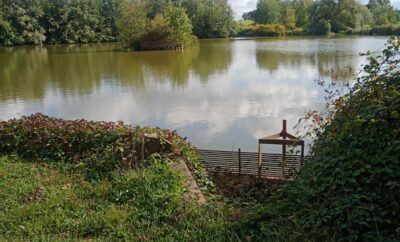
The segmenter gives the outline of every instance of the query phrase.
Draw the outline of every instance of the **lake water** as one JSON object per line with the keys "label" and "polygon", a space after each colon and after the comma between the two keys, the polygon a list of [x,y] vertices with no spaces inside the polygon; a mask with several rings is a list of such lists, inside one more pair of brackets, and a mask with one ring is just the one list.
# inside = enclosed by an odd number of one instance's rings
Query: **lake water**
{"label": "lake water", "polygon": [[324,91],[315,84],[315,80],[321,77],[329,80],[333,69],[344,79],[351,79],[366,59],[357,53],[382,49],[387,37],[360,37],[308,38],[280,38],[207,40],[201,41],[198,48],[188,49],[183,52],[169,51],[137,52],[122,52],[117,44],[61,45],[29,47],[0,48],[0,119],[7,119],[39,112],[52,116],[69,119],[83,118],[92,120],[123,121],[132,124],[146,125],[176,130],[199,148],[231,150],[241,148],[247,151],[257,150],[257,138],[281,131],[281,119],[287,119],[289,131],[295,133],[293,127],[304,114],[306,110],[323,108],[324,102]]}

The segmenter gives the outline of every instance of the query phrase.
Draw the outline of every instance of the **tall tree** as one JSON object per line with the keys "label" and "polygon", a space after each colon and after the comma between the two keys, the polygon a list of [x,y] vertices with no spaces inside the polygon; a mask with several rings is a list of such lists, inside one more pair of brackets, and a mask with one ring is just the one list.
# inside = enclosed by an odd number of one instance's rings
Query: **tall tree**
{"label": "tall tree", "polygon": [[281,22],[290,30],[294,29],[296,26],[296,12],[293,4],[292,3],[292,2],[287,1],[282,3],[282,12],[281,14],[282,20]]}
{"label": "tall tree", "polygon": [[45,30],[40,24],[40,20],[44,13],[43,14],[42,2],[39,0],[4,0],[3,2],[4,6],[3,13],[7,13],[8,16],[7,21],[12,27],[13,31],[15,34],[13,40],[12,39],[13,44],[40,44],[44,42],[45,38]]}
{"label": "tall tree", "polygon": [[259,0],[257,4],[257,7],[255,15],[255,21],[258,23],[264,24],[275,23],[279,23],[280,19],[281,19],[280,4],[279,0]]}
{"label": "tall tree", "polygon": [[0,0],[0,46],[9,45],[14,45],[15,31],[13,28],[13,27],[9,21],[8,18],[7,12],[5,12],[5,4],[3,0]]}
{"label": "tall tree", "polygon": [[390,0],[369,0],[368,4],[367,5],[373,15],[375,25],[386,25],[391,23],[395,23],[398,21],[398,17],[393,7],[390,3]]}
{"label": "tall tree", "polygon": [[312,3],[311,0],[294,0],[293,3],[295,7],[294,8],[296,12],[296,25],[304,29],[308,29],[309,28],[310,18],[310,13],[309,11]]}
{"label": "tall tree", "polygon": [[216,38],[227,37],[231,34],[233,26],[233,12],[227,1],[228,0],[200,0],[197,9],[195,13],[192,17],[192,21],[195,35],[201,38]]}

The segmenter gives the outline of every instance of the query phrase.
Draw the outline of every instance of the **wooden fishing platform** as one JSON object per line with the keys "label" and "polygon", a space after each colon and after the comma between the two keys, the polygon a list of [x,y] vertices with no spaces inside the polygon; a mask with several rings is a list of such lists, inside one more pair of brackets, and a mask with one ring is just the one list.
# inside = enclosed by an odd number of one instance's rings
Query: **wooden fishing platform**
{"label": "wooden fishing platform", "polygon": [[[204,159],[205,168],[211,173],[218,173],[259,176],[259,164],[258,166],[259,158],[257,152],[226,151],[212,150],[203,150],[199,149],[198,152]],[[283,167],[282,160],[282,154],[262,153],[261,170],[261,178],[278,179],[287,178],[300,171],[301,167],[301,155],[286,155],[286,165]]]}
{"label": "wooden fishing platform", "polygon": [[[304,141],[297,138],[286,131],[286,120],[283,120],[283,130],[279,133],[259,139],[258,152],[242,152],[241,149],[234,151],[209,150],[199,149],[197,151],[204,159],[204,163],[206,168],[209,172],[230,174],[258,176],[259,178],[278,179],[288,179],[292,178],[294,174],[298,173],[301,169],[304,163]],[[266,144],[275,145],[282,145],[282,154],[270,153],[262,153],[261,147]],[[286,151],[287,146],[300,146],[301,148],[300,155],[294,154],[288,154],[287,149]]]}

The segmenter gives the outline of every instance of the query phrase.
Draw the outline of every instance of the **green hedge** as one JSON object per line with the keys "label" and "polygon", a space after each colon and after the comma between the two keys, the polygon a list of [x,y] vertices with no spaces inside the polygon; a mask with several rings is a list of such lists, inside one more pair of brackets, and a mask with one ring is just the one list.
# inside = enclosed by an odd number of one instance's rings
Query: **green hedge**
{"label": "green hedge", "polygon": [[387,25],[383,26],[378,26],[374,27],[370,30],[370,34],[373,35],[395,35],[399,36],[400,34],[400,25]]}
{"label": "green hedge", "polygon": [[121,122],[95,122],[82,119],[78,120],[67,120],[52,118],[38,113],[33,115],[0,122],[0,155],[17,155],[25,160],[51,162],[66,162],[74,164],[82,164],[84,169],[92,170],[91,174],[98,177],[114,169],[124,169],[139,166],[143,160],[156,153],[170,158],[181,157],[186,161],[200,187],[206,190],[212,190],[213,186],[201,162],[202,158],[197,153],[194,147],[183,139],[175,132],[154,128],[131,126]]}
{"label": "green hedge", "polygon": [[288,34],[289,32],[285,26],[280,24],[251,24],[253,25],[248,25],[238,26],[237,33],[236,35],[239,37],[260,37],[279,36],[284,36]]}
{"label": "green hedge", "polygon": [[84,120],[79,120],[69,121],[53,118],[40,114],[36,114],[29,116],[24,116],[18,119],[14,119],[0,122],[0,154],[16,154],[23,158],[31,160],[56,161],[77,162],[88,157],[93,154],[99,154],[107,151],[113,153],[120,160],[132,160],[138,158],[133,156],[137,151],[133,149],[135,140],[144,132],[138,128],[133,128],[121,122],[116,123],[110,122],[92,122]]}

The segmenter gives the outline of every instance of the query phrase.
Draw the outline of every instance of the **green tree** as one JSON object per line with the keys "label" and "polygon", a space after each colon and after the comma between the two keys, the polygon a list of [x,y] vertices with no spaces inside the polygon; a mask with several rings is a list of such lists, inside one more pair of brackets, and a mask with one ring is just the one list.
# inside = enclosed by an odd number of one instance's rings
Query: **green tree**
{"label": "green tree", "polygon": [[389,0],[370,0],[367,5],[373,15],[375,25],[384,25],[396,23],[398,21],[398,17],[394,9],[391,5]]}
{"label": "green tree", "polygon": [[296,12],[294,7],[292,3],[288,1],[285,2],[283,2],[282,7],[281,6],[282,10],[281,17],[282,15],[282,21],[281,21],[289,30],[293,30],[296,26]]}
{"label": "green tree", "polygon": [[166,11],[165,14],[168,25],[168,29],[170,37],[170,41],[176,45],[176,47],[184,46],[186,45],[190,45],[193,40],[192,31],[193,31],[193,27],[185,9],[181,7],[175,7],[169,6]]}
{"label": "green tree", "polygon": [[193,28],[185,9],[171,3],[163,9],[152,18],[149,17],[148,11],[152,11],[147,7],[147,3],[143,2],[132,3],[130,2],[125,2],[122,8],[122,14],[118,24],[119,28],[120,39],[126,47],[138,50],[165,49],[176,49],[191,45],[194,40],[192,33]]}
{"label": "green tree", "polygon": [[118,33],[117,30],[117,23],[121,10],[121,4],[122,0],[101,0],[100,3],[100,24],[97,30],[99,31],[101,41],[113,41],[117,40]]}
{"label": "green tree", "polygon": [[215,38],[228,37],[231,33],[233,29],[233,12],[228,3],[227,0],[204,0],[199,2],[197,8],[194,15],[192,17],[192,22],[194,30],[195,35],[201,38]]}
{"label": "green tree", "polygon": [[281,18],[281,11],[280,4],[279,0],[259,0],[257,4],[257,7],[255,15],[255,20],[257,23],[266,24],[275,23],[279,23]]}
{"label": "green tree", "polygon": [[14,43],[15,34],[14,30],[15,31],[12,26],[8,20],[8,17],[4,9],[5,6],[3,0],[0,0],[0,46],[4,46],[13,45]]}
{"label": "green tree", "polygon": [[6,32],[13,32],[15,33],[11,42],[14,44],[40,44],[44,42],[45,38],[45,30],[40,24],[40,20],[44,14],[42,6],[42,2],[39,0],[5,0],[1,3],[5,5],[4,6],[3,13],[7,13],[8,17],[7,16],[8,21],[3,24],[7,27],[4,28],[9,30]]}
{"label": "green tree", "polygon": [[294,8],[296,12],[296,26],[300,27],[304,29],[308,29],[310,21],[310,17],[311,18],[309,10],[311,5],[311,0],[296,0],[293,2],[295,6]]}
{"label": "green tree", "polygon": [[373,14],[371,12],[365,5],[360,5],[358,9],[358,13],[356,17],[356,25],[361,27],[365,26],[369,26],[373,24],[374,22]]}
{"label": "green tree", "polygon": [[153,19],[155,18],[157,14],[163,13],[168,6],[170,5],[171,1],[167,0],[139,0],[146,6],[147,16],[149,19]]}
{"label": "green tree", "polygon": [[255,18],[256,10],[252,10],[254,11],[247,12],[242,15],[242,18],[245,20],[253,20],[254,22]]}
{"label": "green tree", "polygon": [[147,18],[144,4],[140,3],[132,3],[125,1],[121,6],[121,15],[119,19],[117,24],[119,31],[118,30],[119,35],[119,39],[125,46],[129,48],[138,49],[139,47],[140,40],[144,34],[146,29]]}
{"label": "green tree", "polygon": [[310,14],[311,18],[310,25],[310,32],[313,34],[320,34],[324,35],[330,33],[331,31],[332,25],[331,23],[337,7],[336,3],[332,0],[322,0],[320,1],[314,2],[310,8]]}
{"label": "green tree", "polygon": [[310,9],[311,20],[310,25],[310,32],[314,34],[326,34],[330,32],[330,31],[335,32],[349,31],[363,27],[372,23],[371,14],[368,9],[364,6],[360,4],[355,0],[342,0],[338,1],[332,0],[322,0],[313,3]]}
{"label": "green tree", "polygon": [[353,29],[357,27],[357,17],[359,14],[359,10],[361,6],[361,5],[356,2],[356,0],[340,0],[337,5],[336,10],[335,8],[335,13],[332,17],[332,27],[333,31],[337,32],[346,30],[350,28]]}

